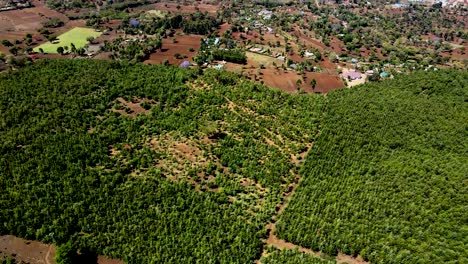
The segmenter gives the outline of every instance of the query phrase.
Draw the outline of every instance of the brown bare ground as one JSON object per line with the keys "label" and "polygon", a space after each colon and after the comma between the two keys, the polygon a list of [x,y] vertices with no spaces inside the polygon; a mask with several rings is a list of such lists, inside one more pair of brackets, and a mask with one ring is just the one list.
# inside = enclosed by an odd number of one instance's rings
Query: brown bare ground
{"label": "brown bare ground", "polygon": [[287,92],[293,93],[298,91],[296,81],[302,77],[293,71],[288,71],[272,69],[263,69],[261,71],[262,75],[257,75],[259,79],[264,81],[265,84],[271,87],[280,89]]}
{"label": "brown bare ground", "polygon": [[[12,257],[17,261],[32,264],[56,264],[55,257],[56,249],[54,245],[50,245],[37,241],[28,240],[19,238],[11,235],[4,235],[0,237],[0,256],[8,257]],[[124,264],[124,262],[120,260],[116,259],[111,259],[107,257],[103,256],[98,256],[97,264]]]}
{"label": "brown bare ground", "polygon": [[311,46],[318,49],[321,53],[322,52],[328,48],[321,42],[302,33],[302,30],[297,27],[295,27],[295,30],[291,35],[299,38],[302,43],[303,41],[306,45]]}
{"label": "brown bare ground", "polygon": [[33,1],[34,7],[24,9],[7,11],[0,12],[0,32],[4,32],[13,31],[17,32],[20,31],[24,32],[29,31],[34,31],[42,27],[41,23],[48,20],[49,18],[56,17],[66,23],[70,20],[67,17],[60,13],[52,10],[46,7],[42,2],[38,1]]}
{"label": "brown bare ground", "polygon": [[[191,61],[193,57],[197,54],[198,50],[200,47],[200,42],[203,36],[197,35],[177,35],[177,33],[174,37],[177,42],[175,43],[172,42],[172,38],[163,39],[162,50],[151,54],[149,59],[143,62],[146,64],[160,64],[166,60],[168,60],[170,64],[175,65],[180,65],[184,61]],[[177,53],[181,54],[181,59],[177,59],[173,56]],[[188,50],[193,47],[194,51],[192,53]],[[183,58],[182,55],[187,55],[187,58]]]}
{"label": "brown bare ground", "polygon": [[[33,36],[33,42],[32,46],[46,42],[48,40],[35,31],[42,27],[42,23],[51,18],[56,17],[62,20],[66,26],[51,30],[56,34],[60,34],[76,26],[84,25],[84,21],[81,20],[77,21],[71,21],[64,15],[48,8],[40,1],[34,0],[33,3],[35,7],[17,10],[6,11],[0,12],[0,39],[6,39],[12,41],[24,39],[25,35],[30,32]],[[8,53],[8,49],[2,45],[0,45],[0,51],[4,53]],[[24,45],[19,45],[19,47],[23,47]]]}
{"label": "brown bare ground", "polygon": [[131,101],[127,101],[122,98],[118,97],[117,100],[121,105],[125,107],[130,109],[131,110],[127,112],[126,110],[122,109],[115,109],[113,108],[112,110],[126,116],[131,116],[129,117],[135,118],[140,114],[147,114],[151,111],[144,109],[141,105],[142,102],[148,102],[152,104],[153,104],[157,103],[146,99],[133,98],[135,102],[136,100],[136,104]]}
{"label": "brown bare ground", "polygon": [[314,92],[326,93],[331,91],[334,90],[340,89],[345,87],[345,86],[342,80],[338,74],[334,75],[327,74],[321,73],[307,73],[306,76],[307,77],[306,81],[306,85],[312,89],[312,87],[310,87],[310,80],[315,79],[317,83],[315,87]]}
{"label": "brown bare ground", "polygon": [[47,264],[49,263],[54,264],[56,263],[54,258],[55,254],[55,248],[46,244],[40,242],[21,239],[14,236],[9,235],[0,236],[0,255],[6,256],[10,256],[15,255],[15,260],[22,261],[27,263],[40,264]]}

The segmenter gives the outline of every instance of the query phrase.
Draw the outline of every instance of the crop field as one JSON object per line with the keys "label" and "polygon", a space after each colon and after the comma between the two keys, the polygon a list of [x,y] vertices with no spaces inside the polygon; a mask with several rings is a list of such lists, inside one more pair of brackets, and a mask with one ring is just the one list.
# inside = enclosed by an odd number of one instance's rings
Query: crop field
{"label": "crop field", "polygon": [[55,17],[60,18],[63,22],[68,22],[68,18],[62,14],[56,11],[50,9],[45,6],[42,2],[38,1],[33,1],[34,7],[23,9],[0,12],[0,38],[2,33],[11,32],[27,32],[31,33],[36,30],[42,27],[41,22],[45,21],[51,17]]}
{"label": "crop field", "polygon": [[47,42],[33,49],[35,52],[39,52],[41,48],[45,53],[57,53],[57,48],[60,47],[66,47],[64,46],[70,47],[72,43],[74,44],[77,49],[84,47],[88,43],[87,38],[92,37],[96,38],[101,36],[102,32],[97,32],[93,29],[89,28],[75,27],[69,31],[57,37],[57,40],[53,42]]}
{"label": "crop field", "polygon": [[276,58],[269,56],[255,53],[251,52],[246,52],[247,57],[249,65],[253,65],[255,67],[259,67],[257,66],[262,65],[269,68],[273,67],[273,63],[278,64],[276,65],[280,66],[284,63]]}
{"label": "crop field", "polygon": [[[149,59],[144,62],[146,64],[160,64],[167,60],[170,64],[178,66],[184,61],[191,61],[193,57],[197,54],[197,52],[200,47],[200,42],[203,36],[195,35],[176,35],[172,38],[163,39],[162,44],[162,50],[151,54]],[[176,54],[181,55],[176,59]],[[186,58],[183,58],[185,54]],[[193,51],[190,50],[193,49]]]}
{"label": "crop field", "polygon": [[437,74],[424,72],[405,78],[385,82],[385,87],[375,84],[328,94],[327,114],[320,135],[301,170],[303,179],[289,205],[280,216],[277,225],[277,235],[282,239],[307,248],[333,255],[341,252],[351,255],[359,255],[373,263],[468,263],[467,197],[468,143],[466,120],[468,120],[467,85],[468,76],[466,72],[445,72]]}

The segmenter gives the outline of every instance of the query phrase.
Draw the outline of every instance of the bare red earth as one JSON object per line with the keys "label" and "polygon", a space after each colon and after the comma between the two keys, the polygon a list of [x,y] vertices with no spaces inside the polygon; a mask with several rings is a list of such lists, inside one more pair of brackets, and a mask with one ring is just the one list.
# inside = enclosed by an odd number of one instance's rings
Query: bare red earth
{"label": "bare red earth", "polygon": [[[180,65],[184,61],[191,61],[197,52],[200,47],[200,42],[203,36],[197,35],[175,35],[176,43],[173,43],[172,38],[163,39],[162,51],[158,51],[150,55],[150,58],[143,63],[148,64],[160,64],[166,60],[168,60],[170,64],[175,65]],[[179,59],[175,58],[175,53],[179,53],[182,56]],[[195,51],[191,52],[188,50],[192,47]],[[183,55],[187,55],[187,58],[182,58]]]}

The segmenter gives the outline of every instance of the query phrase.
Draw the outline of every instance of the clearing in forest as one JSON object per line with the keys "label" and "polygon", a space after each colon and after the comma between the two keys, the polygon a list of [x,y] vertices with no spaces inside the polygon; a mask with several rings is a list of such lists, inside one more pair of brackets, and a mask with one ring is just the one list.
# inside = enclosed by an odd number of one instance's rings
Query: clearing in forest
{"label": "clearing in forest", "polygon": [[47,42],[33,49],[35,52],[39,52],[41,48],[45,53],[58,53],[57,50],[58,47],[64,47],[66,46],[70,48],[72,43],[74,44],[77,49],[82,48],[88,43],[87,38],[90,37],[98,38],[102,33],[90,28],[75,27],[69,31],[57,37],[57,40],[52,42]]}

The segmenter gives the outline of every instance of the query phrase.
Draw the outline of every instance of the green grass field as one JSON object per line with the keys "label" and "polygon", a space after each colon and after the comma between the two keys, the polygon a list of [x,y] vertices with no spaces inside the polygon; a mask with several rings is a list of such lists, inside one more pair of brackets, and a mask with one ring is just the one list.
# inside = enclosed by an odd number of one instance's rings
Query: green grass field
{"label": "green grass field", "polygon": [[279,61],[278,59],[265,55],[263,55],[247,51],[246,53],[247,57],[253,61],[254,61],[259,64],[263,64],[264,66],[269,68],[273,67],[273,63],[280,65],[282,64],[282,61]]}
{"label": "green grass field", "polygon": [[145,13],[150,17],[164,18],[167,13],[167,12],[160,10],[150,10]]}
{"label": "green grass field", "polygon": [[66,46],[71,47],[72,42],[76,48],[80,48],[84,47],[87,43],[87,38],[91,36],[97,38],[103,33],[97,32],[93,29],[87,28],[76,27],[65,33],[57,37],[58,41],[50,42],[45,43],[33,49],[35,52],[39,52],[42,47],[43,52],[50,53],[58,53],[57,50],[58,47],[64,47]]}

